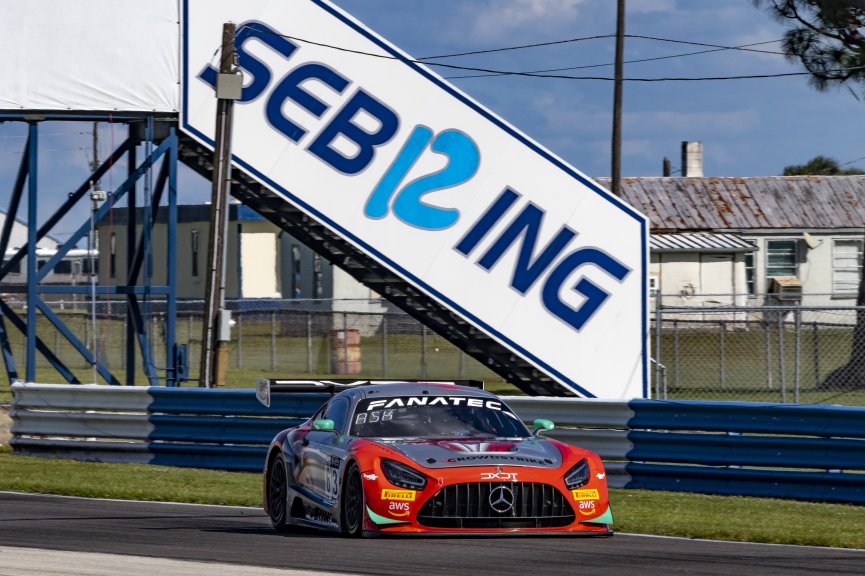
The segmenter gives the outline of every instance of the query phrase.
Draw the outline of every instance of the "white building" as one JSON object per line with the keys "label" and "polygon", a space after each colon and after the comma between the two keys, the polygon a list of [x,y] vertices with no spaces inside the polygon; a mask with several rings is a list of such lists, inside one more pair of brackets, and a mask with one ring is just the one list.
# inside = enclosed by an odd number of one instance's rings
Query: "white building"
{"label": "white building", "polygon": [[624,178],[622,182],[623,198],[650,218],[652,239],[650,276],[653,287],[665,296],[664,303],[693,305],[762,303],[783,284],[784,290],[801,291],[801,304],[806,305],[851,305],[855,303],[861,267],[865,224],[865,176],[778,176],[733,178],[685,177]]}

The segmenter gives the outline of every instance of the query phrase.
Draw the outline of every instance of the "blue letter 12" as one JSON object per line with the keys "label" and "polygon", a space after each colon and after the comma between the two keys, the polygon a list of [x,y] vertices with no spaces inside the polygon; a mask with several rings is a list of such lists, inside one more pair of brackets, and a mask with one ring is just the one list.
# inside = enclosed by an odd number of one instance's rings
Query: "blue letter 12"
{"label": "blue letter 12", "polygon": [[[476,172],[479,164],[479,154],[477,146],[468,136],[458,130],[445,130],[433,138],[433,133],[428,127],[417,125],[399,154],[369,197],[364,212],[367,217],[377,219],[385,217],[391,208],[398,218],[409,225],[429,230],[441,230],[451,226],[457,222],[460,213],[457,209],[434,206],[423,202],[423,197],[430,193],[459,185],[471,179]],[[448,158],[448,165],[439,171],[417,178],[398,191],[399,186],[431,141],[431,151],[444,155]]]}

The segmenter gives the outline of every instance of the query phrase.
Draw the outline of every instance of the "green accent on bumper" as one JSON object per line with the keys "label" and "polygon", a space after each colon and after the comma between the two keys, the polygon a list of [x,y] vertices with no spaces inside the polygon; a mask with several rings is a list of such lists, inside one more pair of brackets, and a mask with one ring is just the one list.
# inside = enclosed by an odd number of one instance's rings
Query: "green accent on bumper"
{"label": "green accent on bumper", "polygon": [[605,524],[612,525],[614,521],[610,505],[605,512],[600,516],[596,518],[590,520],[586,520],[580,521],[583,523],[590,523]]}
{"label": "green accent on bumper", "polygon": [[409,521],[399,520],[384,517],[375,513],[367,505],[366,509],[368,514],[370,518],[374,523],[379,525],[388,524],[393,524],[406,523]]}

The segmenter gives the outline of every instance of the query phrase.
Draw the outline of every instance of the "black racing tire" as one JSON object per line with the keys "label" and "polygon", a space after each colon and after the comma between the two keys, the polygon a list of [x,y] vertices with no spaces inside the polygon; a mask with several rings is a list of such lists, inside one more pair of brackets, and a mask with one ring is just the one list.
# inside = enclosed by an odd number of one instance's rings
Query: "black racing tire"
{"label": "black racing tire", "polygon": [[361,537],[363,532],[363,522],[365,514],[365,503],[361,475],[357,464],[352,463],[345,476],[342,492],[341,505],[341,526],[343,534],[350,537]]}
{"label": "black racing tire", "polygon": [[287,487],[287,479],[285,462],[283,456],[280,454],[272,458],[268,466],[267,475],[267,499],[269,516],[274,529],[278,532],[286,532],[290,530],[288,522]]}

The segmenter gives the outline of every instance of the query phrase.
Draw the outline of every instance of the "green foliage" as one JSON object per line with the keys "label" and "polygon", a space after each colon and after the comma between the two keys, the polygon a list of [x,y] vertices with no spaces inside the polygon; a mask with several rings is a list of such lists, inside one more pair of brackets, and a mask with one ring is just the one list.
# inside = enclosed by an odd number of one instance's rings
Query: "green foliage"
{"label": "green foliage", "polygon": [[865,174],[863,170],[856,168],[842,169],[838,162],[834,159],[820,155],[815,157],[805,164],[799,165],[791,165],[784,167],[783,176],[810,175],[860,175]]}
{"label": "green foliage", "polygon": [[865,38],[861,31],[865,25],[865,2],[850,0],[752,0],[757,7],[764,7],[777,20],[790,27],[784,35],[783,50],[790,60],[800,61],[810,74],[810,83],[820,91],[846,82],[865,83]]}

